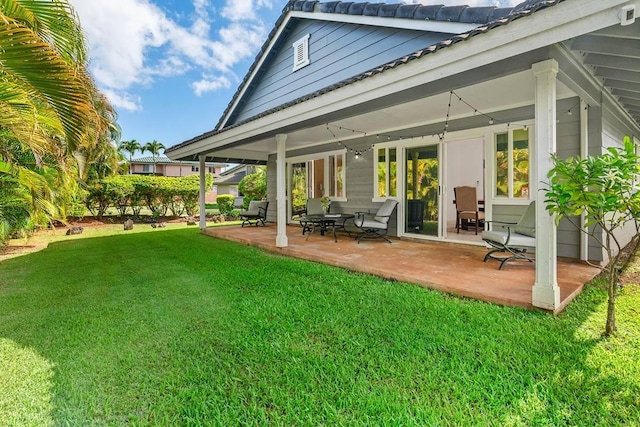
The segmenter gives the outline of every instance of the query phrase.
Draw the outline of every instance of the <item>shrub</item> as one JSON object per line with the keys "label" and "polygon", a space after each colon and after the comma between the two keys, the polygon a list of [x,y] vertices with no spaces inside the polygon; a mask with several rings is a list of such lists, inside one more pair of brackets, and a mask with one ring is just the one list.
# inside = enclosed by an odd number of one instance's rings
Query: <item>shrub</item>
{"label": "shrub", "polygon": [[216,199],[220,213],[226,216],[231,215],[231,213],[234,209],[235,196],[230,194],[225,194],[221,195],[218,195]]}
{"label": "shrub", "polygon": [[[86,201],[87,208],[97,217],[101,217],[110,206],[116,207],[121,215],[126,215],[127,209],[131,209],[133,215],[139,215],[142,205],[147,206],[154,216],[165,216],[169,210],[175,217],[184,214],[193,215],[198,212],[199,189],[199,176],[175,177],[166,177],[126,175],[107,178],[94,184],[90,189]],[[206,184],[209,188],[213,183],[213,178],[212,174],[206,174]]]}
{"label": "shrub", "polygon": [[238,188],[239,190],[245,197],[245,204],[247,204],[246,199],[253,200],[261,200],[265,198],[267,189],[266,180],[266,170],[262,167],[256,168],[256,172],[245,176],[240,182]]}

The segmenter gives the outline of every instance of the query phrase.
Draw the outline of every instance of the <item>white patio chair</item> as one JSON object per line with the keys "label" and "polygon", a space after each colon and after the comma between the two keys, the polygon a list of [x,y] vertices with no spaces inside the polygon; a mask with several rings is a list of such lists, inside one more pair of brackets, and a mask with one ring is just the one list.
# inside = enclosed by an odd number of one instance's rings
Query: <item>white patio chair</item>
{"label": "white patio chair", "polygon": [[[503,226],[503,230],[488,229],[482,232],[482,238],[492,249],[484,256],[484,262],[490,259],[495,259],[500,261],[499,269],[503,268],[507,262],[515,260],[525,260],[532,263],[536,260],[528,255],[527,250],[536,247],[535,212],[535,202],[531,202],[527,209],[520,219],[517,223],[511,223],[496,221],[486,221],[487,225],[495,224]],[[496,255],[501,253],[504,255]]]}
{"label": "white patio chair", "polygon": [[364,239],[374,239],[381,238],[390,243],[392,242],[385,236],[388,232],[388,223],[398,203],[397,200],[387,199],[374,215],[367,212],[356,212],[356,217],[353,222],[356,227],[362,231],[356,238],[358,243]]}
{"label": "white patio chair", "polygon": [[265,224],[269,201],[260,201],[254,200],[250,202],[247,210],[239,212],[239,218],[242,219],[242,228],[245,224],[258,226],[260,222],[264,226]]}

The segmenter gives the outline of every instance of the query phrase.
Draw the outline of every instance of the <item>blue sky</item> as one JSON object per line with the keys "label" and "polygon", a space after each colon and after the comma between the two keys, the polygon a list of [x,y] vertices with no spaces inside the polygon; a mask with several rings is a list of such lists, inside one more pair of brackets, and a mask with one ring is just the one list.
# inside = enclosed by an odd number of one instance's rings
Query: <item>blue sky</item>
{"label": "blue sky", "polygon": [[[70,0],[80,18],[90,48],[91,70],[99,87],[108,97],[118,112],[123,140],[135,139],[142,144],[156,139],[168,147],[213,129],[287,2],[286,0]],[[519,0],[423,0],[404,3],[489,5],[507,6],[518,4]]]}

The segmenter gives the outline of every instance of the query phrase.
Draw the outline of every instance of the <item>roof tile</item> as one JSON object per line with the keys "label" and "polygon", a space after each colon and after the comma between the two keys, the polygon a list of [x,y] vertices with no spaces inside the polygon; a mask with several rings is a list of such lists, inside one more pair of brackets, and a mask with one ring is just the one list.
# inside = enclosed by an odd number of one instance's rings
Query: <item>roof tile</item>
{"label": "roof tile", "polygon": [[319,2],[317,1],[304,1],[300,3],[303,3],[301,10],[304,12],[313,12],[316,4]]}
{"label": "roof tile", "polygon": [[368,16],[376,16],[378,15],[378,11],[382,5],[381,3],[370,3],[365,6],[363,13],[363,15]]}
{"label": "roof tile", "polygon": [[395,17],[396,10],[397,10],[400,5],[401,4],[382,4],[382,5],[379,10],[378,16],[383,17]]}
{"label": "roof tile", "polygon": [[468,8],[468,6],[444,6],[439,10],[437,15],[436,20],[440,21],[455,22],[459,22],[461,14],[464,10]]}
{"label": "roof tile", "polygon": [[342,14],[349,14],[349,9],[353,2],[340,2],[336,5],[335,12],[335,13]]}
{"label": "roof tile", "polygon": [[414,19],[415,11],[421,6],[418,4],[410,4],[408,5],[400,5],[397,10],[396,13],[396,17],[399,18],[410,19]]}
{"label": "roof tile", "polygon": [[342,2],[338,1],[335,1],[331,2],[319,3],[320,12],[327,13],[335,13],[336,7]]}
{"label": "roof tile", "polygon": [[356,3],[352,3],[349,8],[349,14],[354,15],[363,15],[363,14],[365,7],[370,3],[368,2],[360,2]]}
{"label": "roof tile", "polygon": [[414,15],[414,19],[431,20],[436,20],[438,12],[445,5],[439,4],[441,5],[419,6]]}

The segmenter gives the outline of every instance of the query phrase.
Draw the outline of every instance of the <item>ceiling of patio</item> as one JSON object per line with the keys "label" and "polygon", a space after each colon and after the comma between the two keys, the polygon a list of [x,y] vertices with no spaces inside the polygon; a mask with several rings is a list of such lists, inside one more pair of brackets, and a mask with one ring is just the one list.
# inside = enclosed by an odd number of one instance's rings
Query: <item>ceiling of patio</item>
{"label": "ceiling of patio", "polygon": [[[335,142],[334,134],[341,142],[353,144],[355,139],[374,138],[376,134],[391,135],[433,135],[433,123],[442,123],[446,119],[450,97],[450,92],[445,93],[417,100],[330,122],[331,134],[325,124],[288,133],[286,143],[288,150]],[[493,117],[496,112],[511,108],[534,105],[534,79],[532,71],[528,70],[514,74],[455,90],[455,92],[464,102],[459,101],[457,97],[453,96],[450,114],[450,121],[467,117],[485,115]],[[275,152],[275,142],[271,140],[261,140],[242,146],[243,150],[252,151],[263,154]],[[557,83],[557,95],[560,99],[576,95],[561,82]]]}
{"label": "ceiling of patio", "polygon": [[568,44],[573,53],[585,66],[589,71],[601,81],[605,88],[609,90],[619,101],[634,119],[640,125],[640,18],[634,24],[625,26],[617,25],[586,35],[575,38]]}

